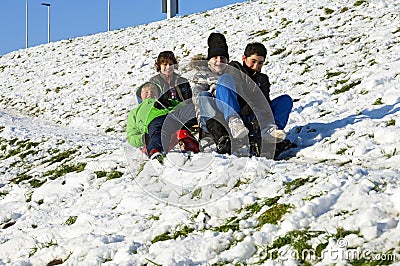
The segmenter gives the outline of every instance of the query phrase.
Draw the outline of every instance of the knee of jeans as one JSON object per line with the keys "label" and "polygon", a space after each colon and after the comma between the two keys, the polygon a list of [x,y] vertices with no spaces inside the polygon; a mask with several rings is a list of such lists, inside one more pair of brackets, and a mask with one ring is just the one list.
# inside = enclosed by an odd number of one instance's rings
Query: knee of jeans
{"label": "knee of jeans", "polygon": [[276,103],[277,104],[282,104],[291,108],[293,107],[293,100],[289,95],[285,94],[283,95],[281,95],[274,99],[272,101]]}
{"label": "knee of jeans", "polygon": [[293,100],[289,95],[285,94],[284,96],[283,94],[284,100],[291,109],[293,106]]}

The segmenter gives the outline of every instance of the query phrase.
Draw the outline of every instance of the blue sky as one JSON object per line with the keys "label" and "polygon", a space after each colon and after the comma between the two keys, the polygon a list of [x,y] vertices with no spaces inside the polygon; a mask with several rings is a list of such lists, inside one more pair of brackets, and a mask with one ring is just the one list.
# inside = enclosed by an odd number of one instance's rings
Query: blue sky
{"label": "blue sky", "polygon": [[[42,3],[48,3],[51,5],[50,10],[50,37],[51,41],[55,41],[93,34],[106,31],[108,26],[108,0],[28,0],[29,5],[28,10],[28,39],[29,47],[47,43],[47,7],[42,5]],[[0,7],[0,56],[12,51],[25,48],[26,42],[26,0],[1,0]],[[167,15],[161,12],[161,4],[162,0],[110,0],[111,6],[111,30],[144,24],[165,19]],[[179,15],[181,16],[199,12],[231,4],[246,1],[244,0],[179,0]]]}

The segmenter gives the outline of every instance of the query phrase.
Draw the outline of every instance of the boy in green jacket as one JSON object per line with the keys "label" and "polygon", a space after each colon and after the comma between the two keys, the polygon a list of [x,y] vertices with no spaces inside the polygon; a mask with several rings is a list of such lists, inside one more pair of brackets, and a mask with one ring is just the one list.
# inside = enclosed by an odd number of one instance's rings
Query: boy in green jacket
{"label": "boy in green jacket", "polygon": [[[146,82],[137,89],[136,93],[139,103],[139,106],[130,111],[128,115],[126,134],[127,133],[127,141],[134,147],[143,147],[143,152],[147,154],[150,158],[155,158],[162,154],[161,152],[167,151],[178,143],[179,143],[182,151],[188,151],[199,152],[199,145],[197,141],[189,131],[185,129],[178,129],[177,131],[175,126],[181,126],[178,121],[171,126],[163,128],[164,121],[169,113],[174,112],[176,109],[178,102],[170,99],[158,99],[161,92],[161,88],[158,84],[151,82]],[[170,144],[168,148],[164,150],[162,143],[162,134],[170,136]]]}

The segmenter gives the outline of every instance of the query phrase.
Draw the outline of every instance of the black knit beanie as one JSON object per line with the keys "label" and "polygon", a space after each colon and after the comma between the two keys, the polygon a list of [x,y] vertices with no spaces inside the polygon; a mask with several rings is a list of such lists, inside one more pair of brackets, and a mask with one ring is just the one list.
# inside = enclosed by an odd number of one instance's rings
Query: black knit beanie
{"label": "black knit beanie", "polygon": [[220,33],[211,33],[208,38],[208,53],[207,60],[217,56],[222,56],[226,57],[229,62],[229,58],[228,47],[224,35]]}

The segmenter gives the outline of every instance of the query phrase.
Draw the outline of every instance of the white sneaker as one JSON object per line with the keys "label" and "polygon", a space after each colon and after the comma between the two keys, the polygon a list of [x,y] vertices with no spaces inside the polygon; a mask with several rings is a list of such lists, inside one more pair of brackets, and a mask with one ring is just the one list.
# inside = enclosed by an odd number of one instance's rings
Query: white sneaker
{"label": "white sneaker", "polygon": [[231,132],[233,138],[237,139],[241,139],[248,135],[249,131],[248,130],[245,126],[242,120],[238,117],[230,117],[229,120],[228,125]]}
{"label": "white sneaker", "polygon": [[284,131],[279,129],[274,126],[273,127],[267,128],[262,130],[261,132],[262,138],[271,143],[279,143],[283,141],[286,137],[286,135]]}

